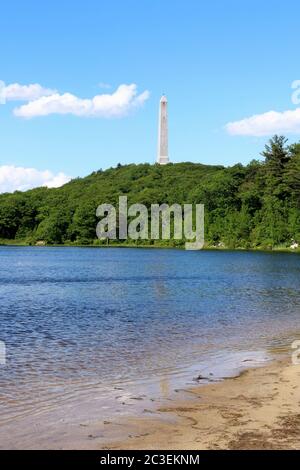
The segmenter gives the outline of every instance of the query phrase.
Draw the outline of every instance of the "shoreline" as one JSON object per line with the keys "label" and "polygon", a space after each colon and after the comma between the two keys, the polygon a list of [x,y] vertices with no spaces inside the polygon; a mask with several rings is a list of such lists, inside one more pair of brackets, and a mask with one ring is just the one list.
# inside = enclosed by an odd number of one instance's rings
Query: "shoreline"
{"label": "shoreline", "polygon": [[[14,247],[44,248],[91,248],[100,249],[119,248],[140,249],[177,250],[186,251],[184,246],[149,245],[122,244],[100,245],[94,244],[47,244],[43,245],[31,244],[23,242],[17,243],[9,243],[0,240],[0,247]],[[228,252],[250,252],[270,253],[268,254],[277,253],[296,254],[300,254],[300,246],[298,249],[275,247],[269,249],[264,247],[251,248],[235,247],[237,248],[206,246],[204,248],[198,251]]]}
{"label": "shoreline", "polygon": [[185,399],[172,400],[169,405],[159,407],[154,418],[132,418],[117,424],[110,423],[112,435],[114,426],[125,426],[127,437],[118,441],[109,441],[103,446],[95,448],[109,450],[152,450],[193,450],[230,449],[235,450],[250,449],[295,449],[300,448],[300,391],[299,387],[300,373],[300,366],[292,365],[290,358],[276,359],[269,364],[261,367],[246,369],[235,377],[226,379],[221,382],[198,386],[187,390]]}
{"label": "shoreline", "polygon": [[[137,402],[142,412],[138,414],[121,414],[117,417],[104,419],[99,413],[94,419],[85,420],[77,416],[76,422],[70,422],[68,415],[71,409],[62,417],[61,410],[51,416],[43,416],[39,412],[30,417],[12,422],[0,430],[0,449],[117,450],[217,450],[270,449],[300,449],[300,366],[294,366],[287,354],[283,357],[276,357],[269,363],[244,369],[238,375],[210,382],[175,390],[171,397],[156,399],[152,407],[146,409],[147,403]],[[14,439],[7,437],[14,435]]]}

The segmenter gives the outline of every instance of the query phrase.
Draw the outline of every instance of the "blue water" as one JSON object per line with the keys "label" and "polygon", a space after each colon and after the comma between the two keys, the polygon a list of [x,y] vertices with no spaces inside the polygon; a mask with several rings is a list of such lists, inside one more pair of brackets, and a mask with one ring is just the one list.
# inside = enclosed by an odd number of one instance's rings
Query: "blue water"
{"label": "blue water", "polygon": [[294,254],[231,252],[192,252],[169,250],[110,248],[106,249],[74,248],[0,247],[0,339],[6,343],[7,361],[5,366],[0,366],[0,393],[1,421],[62,403],[68,399],[88,395],[111,396],[112,391],[137,385],[139,392],[147,394],[150,384],[167,377],[171,384],[192,382],[194,373],[208,372],[212,364],[219,364],[219,372],[232,356],[244,359],[258,352],[264,355],[274,348],[289,347],[292,340],[300,338],[300,257]]}

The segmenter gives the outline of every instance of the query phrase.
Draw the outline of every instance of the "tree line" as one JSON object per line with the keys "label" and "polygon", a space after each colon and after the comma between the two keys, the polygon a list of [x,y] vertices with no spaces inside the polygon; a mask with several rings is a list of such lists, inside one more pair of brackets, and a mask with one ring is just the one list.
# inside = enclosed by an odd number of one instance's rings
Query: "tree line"
{"label": "tree line", "polygon": [[[0,240],[36,244],[40,239],[49,244],[102,244],[96,237],[95,229],[97,224],[96,209],[102,203],[117,204],[120,195],[127,195],[129,204],[141,203],[150,208],[151,204],[168,204],[201,203],[205,205],[205,238],[208,246],[225,246],[229,248],[273,248],[279,246],[290,246],[292,240],[300,242],[300,143],[289,144],[285,137],[276,135],[266,145],[259,160],[253,160],[247,165],[237,164],[230,167],[206,165],[194,163],[169,164],[165,166],[145,164],[118,165],[105,171],[99,170],[84,178],[77,178],[60,188],[38,188],[24,192],[17,191],[11,194],[0,194]],[[178,246],[185,241],[170,240],[150,243]]]}

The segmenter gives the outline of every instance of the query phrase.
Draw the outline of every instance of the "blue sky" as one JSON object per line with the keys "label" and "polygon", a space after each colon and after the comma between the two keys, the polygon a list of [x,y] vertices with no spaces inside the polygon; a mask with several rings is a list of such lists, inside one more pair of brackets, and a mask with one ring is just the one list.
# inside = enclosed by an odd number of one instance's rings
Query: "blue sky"
{"label": "blue sky", "polygon": [[[126,163],[154,162],[156,157],[158,105],[161,94],[166,92],[169,103],[170,157],[173,162],[186,161],[228,165],[239,162],[246,163],[258,156],[265,142],[274,131],[287,131],[291,141],[300,139],[300,116],[296,114],[297,104],[292,103],[292,81],[300,79],[299,60],[299,21],[300,5],[297,1],[218,0],[211,2],[196,0],[90,0],[41,2],[36,0],[12,1],[1,4],[0,29],[1,49],[0,78],[6,85],[17,84],[24,86],[38,84],[59,94],[59,98],[67,92],[80,99],[90,99],[97,95],[115,93],[120,85],[135,84],[137,96],[148,91],[150,96],[143,95],[140,103],[134,104],[134,97],[116,117],[107,116],[107,112],[78,115],[53,113],[41,116],[35,111],[29,117],[13,111],[23,106],[28,110],[28,102],[7,100],[0,108],[0,191],[27,187],[55,177],[59,173],[73,177],[86,175],[95,170]],[[230,128],[225,128],[226,124],[242,120],[258,114],[263,114],[262,120],[236,124]],[[27,172],[22,186],[23,171],[12,173],[14,167],[33,168],[37,173]],[[291,110],[293,114],[264,115],[271,110],[281,113]]]}

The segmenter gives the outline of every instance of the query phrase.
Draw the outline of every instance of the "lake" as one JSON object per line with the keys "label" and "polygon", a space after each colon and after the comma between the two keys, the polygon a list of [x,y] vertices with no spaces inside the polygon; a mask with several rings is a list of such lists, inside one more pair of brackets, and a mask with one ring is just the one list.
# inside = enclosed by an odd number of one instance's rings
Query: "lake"
{"label": "lake", "polygon": [[4,430],[18,421],[47,418],[49,425],[61,418],[77,423],[90,419],[97,414],[98,418],[110,418],[114,415],[139,412],[162,395],[166,398],[178,387],[191,386],[198,375],[215,380],[233,374],[242,367],[259,364],[270,359],[274,352],[289,349],[293,340],[300,338],[300,257],[295,254],[251,252],[209,251],[189,252],[181,250],[163,249],[48,247],[0,247],[0,311],[1,325],[0,340],[6,343],[6,365],[0,365],[0,427]]}

